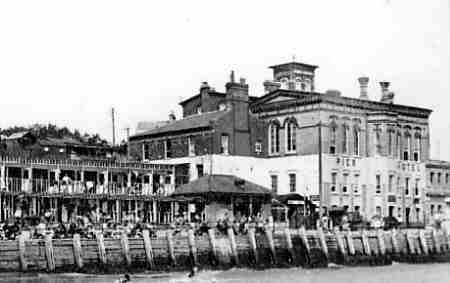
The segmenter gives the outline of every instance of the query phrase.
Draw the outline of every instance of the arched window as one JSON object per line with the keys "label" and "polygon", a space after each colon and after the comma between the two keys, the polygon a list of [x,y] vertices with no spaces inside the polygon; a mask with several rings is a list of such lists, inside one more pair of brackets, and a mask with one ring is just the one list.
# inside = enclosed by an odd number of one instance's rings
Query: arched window
{"label": "arched window", "polygon": [[401,136],[401,132],[399,132],[401,131],[397,132],[396,149],[397,147],[397,158],[400,159],[402,158],[401,154],[402,150],[402,143]]}
{"label": "arched window", "polygon": [[421,150],[421,137],[420,133],[416,133],[415,136],[414,143],[414,147],[413,160],[415,161],[419,161],[421,157],[420,158]]}
{"label": "arched window", "polygon": [[344,124],[342,130],[343,130],[342,143],[342,153],[347,155],[349,150],[348,145],[349,139],[348,141],[349,131],[349,126]]}
{"label": "arched window", "polygon": [[374,132],[375,138],[375,150],[376,154],[381,155],[382,150],[381,137],[381,128],[377,127]]}
{"label": "arched window", "polygon": [[405,134],[405,140],[403,154],[403,160],[408,160],[410,159],[411,147],[411,136],[408,132],[406,133]]}
{"label": "arched window", "polygon": [[359,156],[360,154],[360,131],[358,127],[354,127],[353,131],[353,135],[354,143],[353,141],[354,149],[354,155]]}
{"label": "arched window", "polygon": [[336,154],[336,141],[337,129],[337,125],[334,123],[333,122],[330,126],[330,142],[329,153],[332,154]]}
{"label": "arched window", "polygon": [[269,153],[272,154],[278,154],[280,150],[279,136],[280,128],[279,124],[272,122],[269,126]]}
{"label": "arched window", "polygon": [[286,127],[286,151],[289,152],[295,152],[296,150],[296,129],[297,127],[295,121],[290,120],[290,121],[287,122]]}
{"label": "arched window", "polygon": [[395,146],[394,142],[395,136],[395,131],[393,129],[389,129],[388,132],[388,155],[390,156],[394,156],[395,154]]}

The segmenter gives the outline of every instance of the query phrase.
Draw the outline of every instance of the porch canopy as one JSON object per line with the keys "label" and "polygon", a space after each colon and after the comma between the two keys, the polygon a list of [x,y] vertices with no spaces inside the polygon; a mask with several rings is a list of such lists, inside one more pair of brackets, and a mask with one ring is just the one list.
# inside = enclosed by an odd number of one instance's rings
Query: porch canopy
{"label": "porch canopy", "polygon": [[233,175],[206,175],[191,182],[178,187],[171,196],[175,197],[178,196],[198,196],[207,197],[217,195],[240,196],[244,196],[270,199],[272,195],[271,191],[264,187],[249,181],[237,177]]}

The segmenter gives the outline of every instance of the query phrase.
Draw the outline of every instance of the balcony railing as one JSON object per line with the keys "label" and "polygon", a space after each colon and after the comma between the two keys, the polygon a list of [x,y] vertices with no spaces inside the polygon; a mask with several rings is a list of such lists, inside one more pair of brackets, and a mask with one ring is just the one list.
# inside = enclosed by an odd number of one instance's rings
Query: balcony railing
{"label": "balcony railing", "polygon": [[172,171],[172,165],[163,164],[159,164],[136,162],[124,162],[108,160],[82,160],[60,159],[29,159],[17,157],[4,156],[0,156],[0,163],[26,165],[30,166],[34,165],[45,166],[70,167],[82,168],[87,167],[92,168],[98,168],[109,169],[107,168],[122,169],[156,170],[163,171]]}
{"label": "balcony railing", "polygon": [[111,182],[104,184],[97,184],[94,182],[84,181],[73,181],[69,183],[60,181],[61,182],[51,181],[51,182],[47,179],[37,179],[7,178],[2,181],[1,191],[16,194],[23,193],[48,195],[65,194],[63,195],[78,194],[103,195],[122,195],[145,196],[164,196],[168,195],[174,191],[175,186],[171,184],[158,184],[154,186],[149,183],[135,183],[129,186],[125,183]]}

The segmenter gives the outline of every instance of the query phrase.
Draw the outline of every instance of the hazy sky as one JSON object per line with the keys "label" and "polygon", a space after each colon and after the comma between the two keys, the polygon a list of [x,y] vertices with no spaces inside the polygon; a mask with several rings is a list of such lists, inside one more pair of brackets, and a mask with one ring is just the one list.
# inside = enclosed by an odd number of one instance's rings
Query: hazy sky
{"label": "hazy sky", "polygon": [[431,119],[432,155],[437,156],[439,142],[441,158],[450,160],[450,121],[447,114],[450,98],[450,8],[448,0],[394,0],[316,1],[138,1],[0,1],[0,92],[2,100],[0,127],[50,122],[90,132],[97,132],[110,139],[111,133],[110,108],[116,107],[118,135],[124,137],[124,128],[128,126],[134,129],[138,121],[166,119],[170,110],[179,111],[178,101],[197,93],[202,81],[206,81],[221,92],[232,68],[240,76],[247,77],[252,95],[262,95],[262,81],[271,78],[271,73],[267,66],[288,61],[295,55],[298,61],[319,65],[316,81],[318,90],[339,89],[346,96],[358,96],[357,76],[364,75],[370,76],[369,96],[373,99],[380,99],[379,80],[390,80],[396,102],[434,109]]}

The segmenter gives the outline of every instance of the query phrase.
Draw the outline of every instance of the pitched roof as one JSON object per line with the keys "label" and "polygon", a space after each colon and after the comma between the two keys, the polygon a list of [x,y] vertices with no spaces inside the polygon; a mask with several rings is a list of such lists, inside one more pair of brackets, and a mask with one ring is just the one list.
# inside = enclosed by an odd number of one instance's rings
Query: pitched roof
{"label": "pitched roof", "polygon": [[136,132],[140,133],[141,132],[147,131],[164,126],[170,123],[171,122],[167,120],[165,121],[142,121],[138,122],[136,130]]}
{"label": "pitched roof", "polygon": [[269,196],[271,195],[271,191],[264,187],[254,183],[237,177],[233,175],[206,175],[187,184],[182,185],[176,189],[172,195],[199,195],[219,193],[242,195],[252,195]]}
{"label": "pitched roof", "polygon": [[20,132],[14,133],[9,136],[4,139],[6,140],[12,140],[22,138],[27,135],[32,133],[28,132],[30,131],[24,131]]}
{"label": "pitched roof", "polygon": [[160,134],[170,133],[188,130],[194,129],[205,128],[211,127],[211,123],[216,121],[227,113],[226,109],[225,111],[219,111],[209,112],[197,115],[193,115],[179,120],[174,121],[165,126],[164,126],[133,135],[131,139],[138,137],[147,136],[162,135]]}

